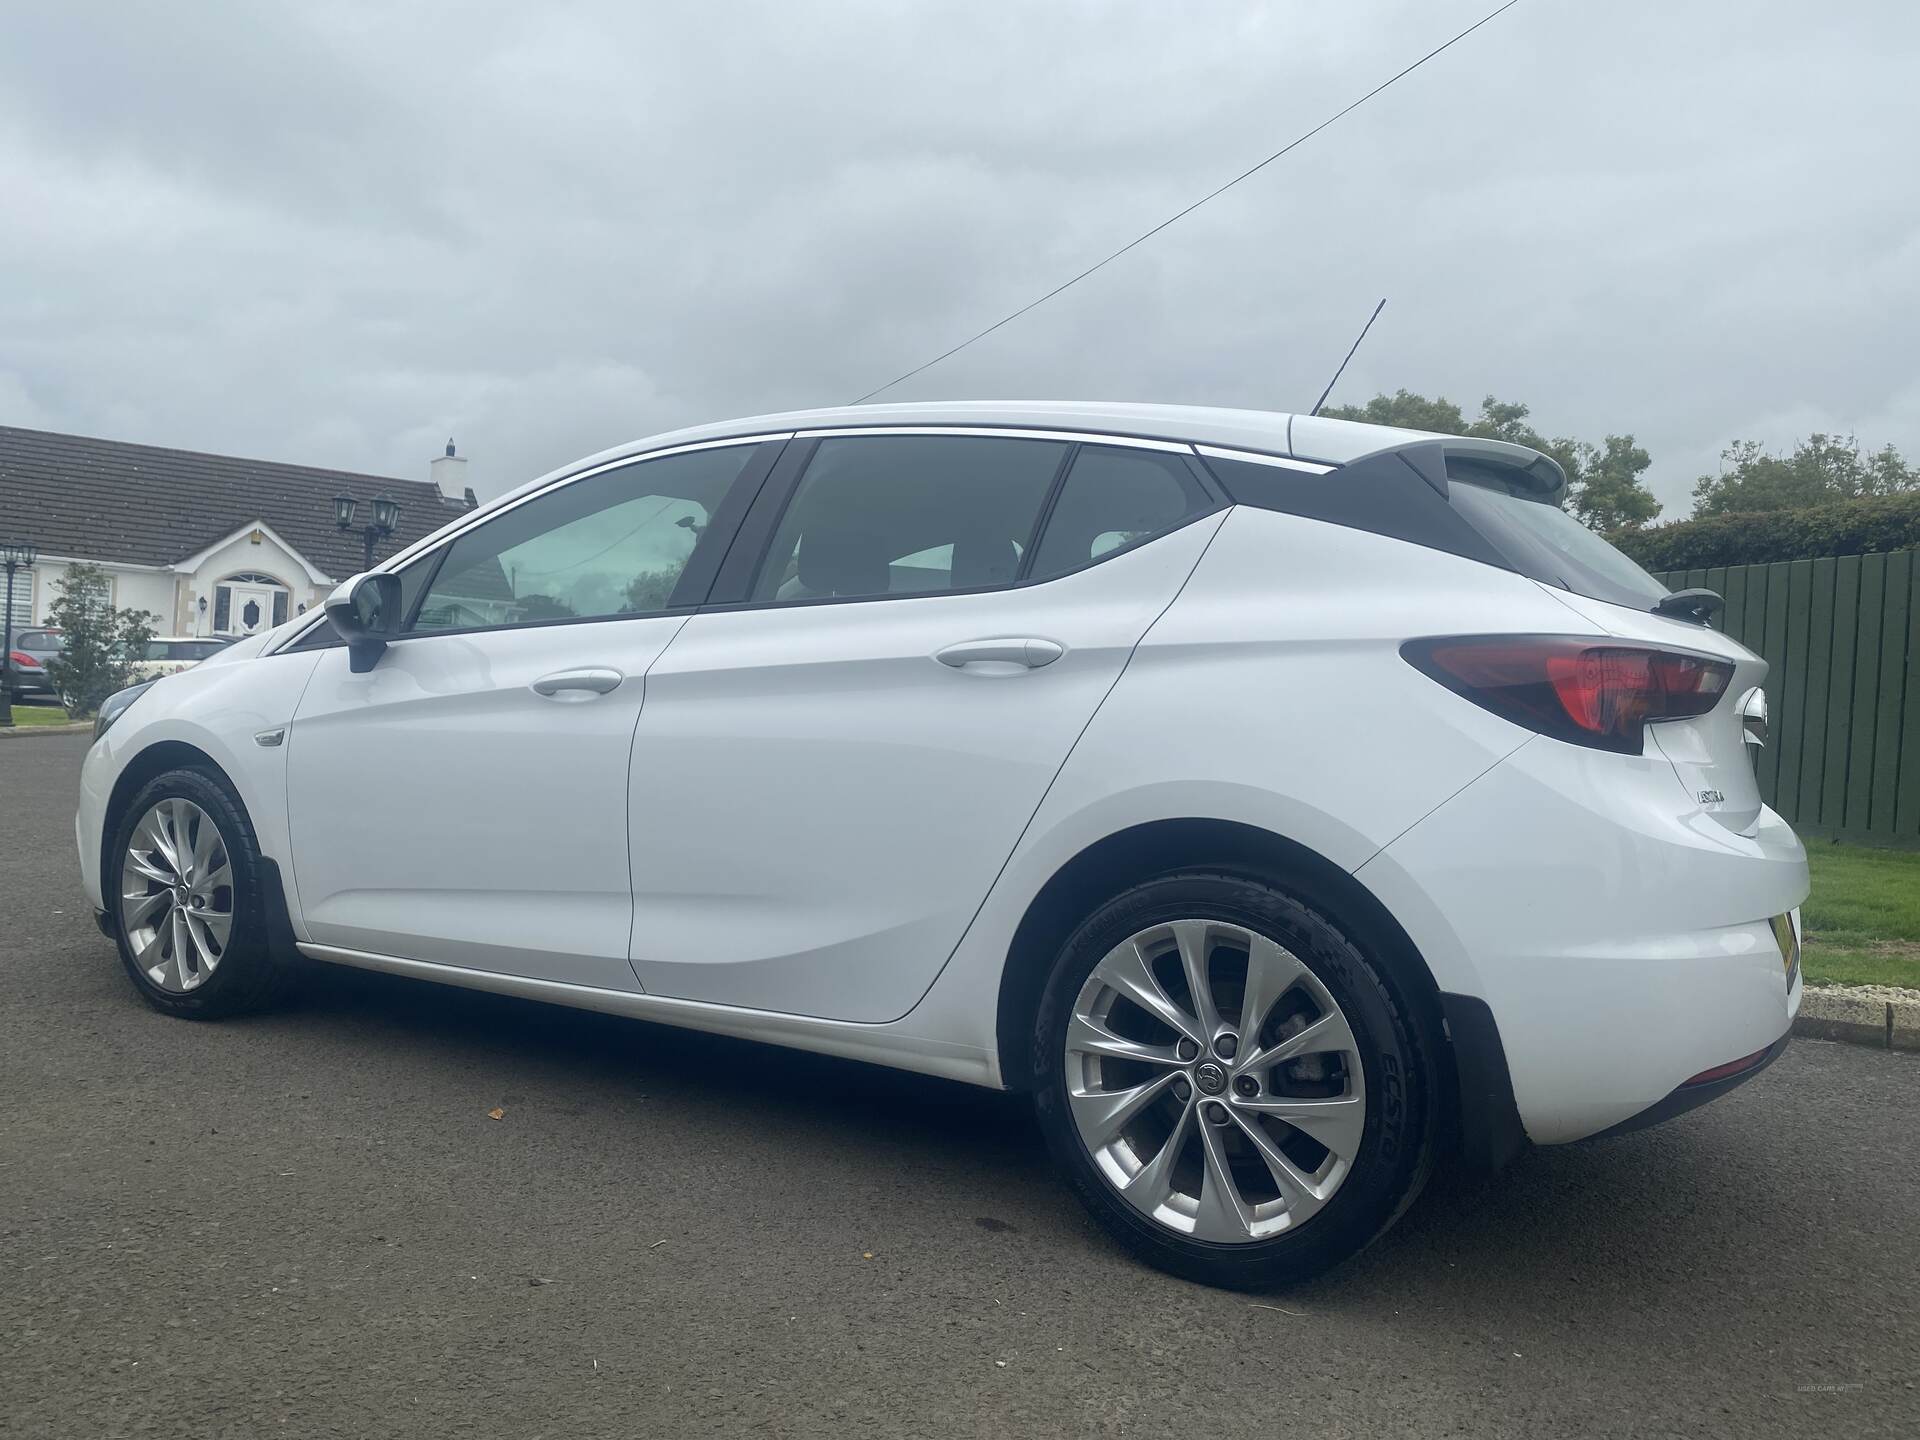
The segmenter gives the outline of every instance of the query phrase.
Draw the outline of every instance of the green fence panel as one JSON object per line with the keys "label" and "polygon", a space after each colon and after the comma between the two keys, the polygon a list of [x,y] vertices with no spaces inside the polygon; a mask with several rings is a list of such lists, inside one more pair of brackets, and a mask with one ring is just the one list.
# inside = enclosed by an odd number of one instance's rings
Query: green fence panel
{"label": "green fence panel", "polygon": [[1776,809],[1796,804],[1802,777],[1802,752],[1798,744],[1788,743],[1788,737],[1800,735],[1804,724],[1806,655],[1808,650],[1813,561],[1800,560],[1788,563],[1788,609],[1786,665],[1770,672],[1766,687],[1776,734],[1769,736],[1769,747],[1779,754]]}
{"label": "green fence panel", "polygon": [[1896,803],[1895,836],[1909,842],[1920,842],[1920,563],[1914,563],[1909,551],[1911,574],[1908,605],[1906,678],[1904,690]]}
{"label": "green fence panel", "polygon": [[1901,764],[1903,699],[1909,663],[1909,624],[1912,590],[1913,552],[1897,552],[1886,556],[1885,599],[1882,627],[1869,822],[1870,830],[1892,836],[1898,834],[1897,793]]}
{"label": "green fence panel", "polygon": [[1803,727],[1795,734],[1781,737],[1781,743],[1796,746],[1801,754],[1801,783],[1790,812],[1782,808],[1781,813],[1800,824],[1817,824],[1825,768],[1828,703],[1830,688],[1833,622],[1838,562],[1831,557],[1812,561],[1812,589],[1809,644],[1805,664],[1805,698]]}
{"label": "green fence panel", "polygon": [[1825,775],[1818,812],[1810,821],[1832,830],[1844,826],[1846,780],[1856,638],[1859,614],[1860,556],[1848,556],[1837,559],[1833,634],[1830,649],[1831,672],[1827,696],[1827,718],[1825,742]]}
{"label": "green fence panel", "polygon": [[1865,832],[1870,826],[1872,760],[1875,743],[1882,624],[1885,601],[1885,554],[1862,555],[1856,638],[1854,680],[1850,709],[1849,757],[1843,829]]}
{"label": "green fence panel", "polygon": [[1728,573],[1726,588],[1722,593],[1727,606],[1720,618],[1720,628],[1738,640],[1743,633],[1747,583],[1748,567],[1732,567]]}
{"label": "green fence panel", "polygon": [[[1769,661],[1772,675],[1787,675],[1787,630],[1789,562],[1778,562],[1768,566],[1768,593],[1763,647],[1761,652]],[[1771,804],[1779,793],[1778,783],[1781,757],[1780,746],[1768,746],[1763,749],[1759,762],[1759,775],[1762,794]]]}

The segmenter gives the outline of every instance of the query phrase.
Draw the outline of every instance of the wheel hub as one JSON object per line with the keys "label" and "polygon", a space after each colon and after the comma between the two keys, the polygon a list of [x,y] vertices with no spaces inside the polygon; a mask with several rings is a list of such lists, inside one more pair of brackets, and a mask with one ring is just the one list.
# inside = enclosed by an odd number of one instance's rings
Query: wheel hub
{"label": "wheel hub", "polygon": [[1203,1093],[1210,1095],[1218,1095],[1224,1091],[1228,1082],[1228,1077],[1224,1067],[1217,1062],[1207,1061],[1196,1067],[1193,1073],[1194,1082]]}

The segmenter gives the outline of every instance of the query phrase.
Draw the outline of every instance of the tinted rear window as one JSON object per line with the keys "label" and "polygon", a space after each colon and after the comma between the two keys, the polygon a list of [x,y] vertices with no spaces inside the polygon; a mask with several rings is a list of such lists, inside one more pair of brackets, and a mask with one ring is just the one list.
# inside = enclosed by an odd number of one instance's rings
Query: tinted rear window
{"label": "tinted rear window", "polygon": [[1535,496],[1509,482],[1499,468],[1452,461],[1448,464],[1449,502],[1520,574],[1589,598],[1646,611],[1670,591],[1636,563],[1555,504]]}
{"label": "tinted rear window", "polygon": [[32,653],[57,653],[62,649],[60,637],[52,632],[41,630],[17,631],[15,635],[16,648]]}

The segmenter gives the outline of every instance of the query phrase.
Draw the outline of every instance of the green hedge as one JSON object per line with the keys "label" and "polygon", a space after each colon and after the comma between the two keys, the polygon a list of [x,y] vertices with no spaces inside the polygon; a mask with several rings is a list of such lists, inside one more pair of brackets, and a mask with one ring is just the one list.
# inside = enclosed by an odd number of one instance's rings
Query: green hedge
{"label": "green hedge", "polygon": [[1884,552],[1920,547],[1920,493],[1837,502],[1812,508],[1710,517],[1612,534],[1610,541],[1650,571],[1658,572]]}

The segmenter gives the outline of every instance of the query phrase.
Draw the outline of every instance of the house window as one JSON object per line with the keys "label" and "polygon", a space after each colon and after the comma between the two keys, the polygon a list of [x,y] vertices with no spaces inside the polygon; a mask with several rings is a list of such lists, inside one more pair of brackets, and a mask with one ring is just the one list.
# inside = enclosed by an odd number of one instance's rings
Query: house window
{"label": "house window", "polygon": [[215,586],[212,629],[216,634],[242,636],[256,633],[285,622],[290,612],[290,589],[272,575],[256,572],[244,572],[223,578]]}

